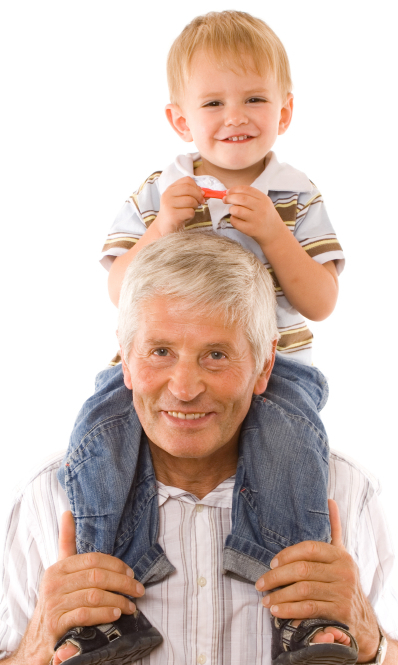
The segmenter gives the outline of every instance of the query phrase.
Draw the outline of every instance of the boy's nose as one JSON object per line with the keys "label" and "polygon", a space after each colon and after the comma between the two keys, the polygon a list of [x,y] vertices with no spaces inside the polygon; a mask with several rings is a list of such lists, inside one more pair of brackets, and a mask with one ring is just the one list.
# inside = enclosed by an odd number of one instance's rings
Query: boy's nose
{"label": "boy's nose", "polygon": [[184,363],[178,362],[173,369],[172,375],[169,377],[168,388],[173,396],[182,401],[191,401],[205,391],[205,386],[200,376],[200,369],[192,363]]}
{"label": "boy's nose", "polygon": [[224,124],[227,126],[238,126],[242,124],[248,124],[249,121],[246,113],[244,108],[236,107],[229,107],[231,108],[226,108],[224,116]]}

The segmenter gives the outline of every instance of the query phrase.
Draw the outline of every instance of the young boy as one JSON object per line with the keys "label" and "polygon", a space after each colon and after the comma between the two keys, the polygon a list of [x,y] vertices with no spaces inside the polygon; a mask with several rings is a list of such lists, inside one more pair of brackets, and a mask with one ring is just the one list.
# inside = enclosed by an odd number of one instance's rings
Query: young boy
{"label": "young boy", "polygon": [[[146,245],[169,233],[209,229],[232,238],[254,253],[265,265],[273,277],[277,298],[277,312],[280,337],[277,350],[291,359],[292,371],[303,381],[303,365],[311,365],[312,336],[304,319],[323,320],[333,311],[338,295],[338,275],[344,264],[343,254],[326,212],[320,193],[304,174],[286,164],[279,164],[271,150],[278,135],[285,133],[292,119],[293,99],[288,59],[281,42],[265,23],[242,12],[228,11],[195,18],[183,31],[171,48],[168,60],[168,78],[171,103],[166,106],[166,115],[172,127],[185,142],[194,141],[199,152],[178,157],[165,171],[153,173],[125,204],[115,221],[103,249],[101,261],[109,271],[109,291],[112,301],[117,305],[125,271],[138,252]],[[343,663],[355,662],[348,634],[323,622],[324,633],[311,636],[311,643],[334,643],[330,662]],[[290,662],[290,638],[300,621],[280,622],[273,620],[273,663]],[[312,662],[308,638],[302,662]],[[324,401],[313,409],[322,408]]]}

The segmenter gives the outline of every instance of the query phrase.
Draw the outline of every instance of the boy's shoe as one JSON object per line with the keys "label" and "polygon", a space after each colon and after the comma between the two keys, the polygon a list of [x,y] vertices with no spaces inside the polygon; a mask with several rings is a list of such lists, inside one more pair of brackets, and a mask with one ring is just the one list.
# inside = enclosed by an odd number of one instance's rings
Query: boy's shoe
{"label": "boy's shoe", "polygon": [[[296,627],[292,626],[293,620],[287,619],[281,619],[271,616],[272,632],[272,665],[352,665],[357,662],[358,652],[358,646],[356,640],[349,631],[349,627],[342,623],[321,618],[304,620]],[[316,633],[329,626],[336,627],[349,636],[351,643],[350,647],[336,643],[310,643]]]}
{"label": "boy's shoe", "polygon": [[100,665],[104,664],[121,665],[128,665],[146,656],[154,648],[161,643],[163,639],[160,633],[149,622],[138,609],[133,615],[121,615],[119,619],[112,623],[95,626],[79,627],[70,629],[57,643],[54,648],[55,651],[68,641],[79,648],[79,652],[66,661],[69,665]]}

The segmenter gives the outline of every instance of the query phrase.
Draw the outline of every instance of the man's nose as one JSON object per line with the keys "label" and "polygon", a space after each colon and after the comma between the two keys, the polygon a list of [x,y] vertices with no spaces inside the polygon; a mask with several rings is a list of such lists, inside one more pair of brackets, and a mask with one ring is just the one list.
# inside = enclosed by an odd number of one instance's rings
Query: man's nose
{"label": "man's nose", "polygon": [[201,368],[194,362],[187,362],[179,361],[173,368],[172,374],[169,379],[168,388],[174,397],[182,401],[192,401],[199,395],[205,391],[205,386],[201,376]]}

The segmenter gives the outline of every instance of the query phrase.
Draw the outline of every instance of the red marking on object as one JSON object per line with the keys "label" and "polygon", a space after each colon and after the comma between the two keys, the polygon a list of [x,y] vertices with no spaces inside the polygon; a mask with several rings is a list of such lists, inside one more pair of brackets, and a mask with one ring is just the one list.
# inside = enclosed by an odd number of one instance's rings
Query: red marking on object
{"label": "red marking on object", "polygon": [[68,467],[71,465],[68,463],[66,463],[66,466]]}
{"label": "red marking on object", "polygon": [[263,402],[266,402],[267,401],[265,397],[263,400]]}
{"label": "red marking on object", "polygon": [[208,199],[209,198],[221,199],[221,200],[226,196],[227,190],[223,190],[219,191],[220,190],[214,190],[206,188],[201,188],[204,197]]}

